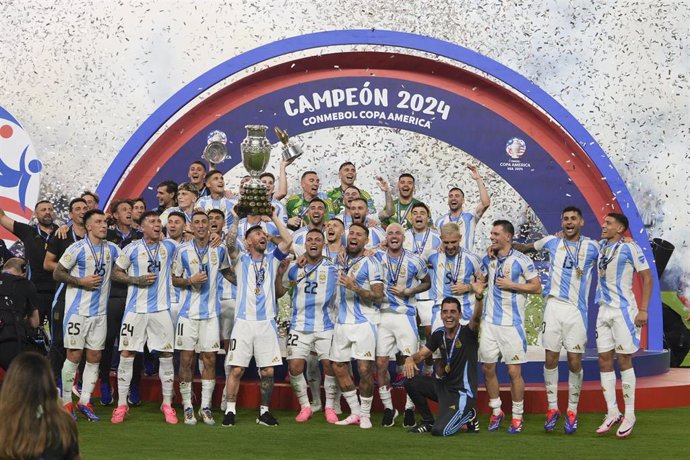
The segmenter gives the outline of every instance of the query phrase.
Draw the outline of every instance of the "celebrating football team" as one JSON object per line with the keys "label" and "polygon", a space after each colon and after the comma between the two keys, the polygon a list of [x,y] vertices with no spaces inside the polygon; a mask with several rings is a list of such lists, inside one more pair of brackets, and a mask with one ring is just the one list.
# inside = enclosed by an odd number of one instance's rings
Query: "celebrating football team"
{"label": "celebrating football team", "polygon": [[[180,401],[183,424],[214,424],[214,390],[223,428],[246,422],[237,412],[242,379],[255,364],[259,378],[260,408],[255,423],[272,428],[280,423],[270,411],[276,374],[282,365],[300,408],[294,421],[305,424],[321,410],[327,423],[371,429],[373,400],[377,394],[383,408],[382,427],[394,427],[399,414],[406,431],[444,436],[480,430],[477,383],[482,372],[488,400],[487,431],[499,431],[507,414],[505,432],[516,435],[524,430],[525,388],[522,365],[528,362],[526,306],[531,298],[543,293],[544,307],[540,335],[547,409],[543,429],[554,432],[560,419],[566,435],[578,430],[578,405],[583,385],[583,356],[588,346],[597,349],[602,390],[608,410],[601,426],[587,428],[601,435],[613,429],[618,437],[629,437],[635,424],[635,373],[632,356],[640,347],[641,328],[647,324],[653,278],[642,250],[626,235],[629,219],[615,211],[602,217],[600,241],[583,236],[583,211],[564,202],[559,233],[533,241],[515,242],[516,230],[512,222],[500,218],[490,225],[489,247],[478,248],[475,229],[492,201],[476,165],[460,171],[476,182],[479,201],[474,208],[466,208],[464,191],[454,186],[447,193],[448,212],[434,220],[429,206],[414,196],[419,184],[411,173],[402,173],[395,184],[377,176],[376,181],[386,201],[376,203],[372,194],[356,186],[357,167],[349,160],[340,165],[336,188],[322,192],[321,179],[313,170],[302,170],[298,193],[287,197],[286,160],[281,163],[279,179],[268,173],[261,175],[272,213],[239,212],[245,178],[237,191],[227,189],[223,173],[197,160],[189,166],[188,182],[178,184],[168,179],[156,186],[157,208],[147,211],[143,198],[114,201],[106,212],[99,209],[98,197],[89,191],[69,203],[69,226],[56,226],[50,201],[36,204],[34,225],[17,224],[0,210],[0,224],[23,242],[23,254],[38,292],[36,308],[51,332],[50,356],[65,410],[95,422],[105,415],[92,401],[111,407],[110,422],[119,424],[136,415],[141,375],[145,372],[160,378],[160,407],[165,423],[178,424],[175,402]],[[567,410],[562,415],[558,405],[559,362],[567,361]],[[588,343],[590,292],[596,279],[596,344]],[[510,382],[510,406],[502,402],[498,376],[498,362],[504,362]],[[548,254],[547,276],[542,280],[530,252]],[[619,366],[624,406],[622,413],[616,399],[615,359]],[[119,352],[116,387],[109,383],[114,346]],[[217,355],[224,358],[225,384],[217,387]],[[193,407],[196,372],[201,383],[197,411]],[[641,281],[641,296],[632,293],[635,272]],[[438,402],[438,413],[432,414],[427,400]],[[342,397],[350,413],[339,417]]]}

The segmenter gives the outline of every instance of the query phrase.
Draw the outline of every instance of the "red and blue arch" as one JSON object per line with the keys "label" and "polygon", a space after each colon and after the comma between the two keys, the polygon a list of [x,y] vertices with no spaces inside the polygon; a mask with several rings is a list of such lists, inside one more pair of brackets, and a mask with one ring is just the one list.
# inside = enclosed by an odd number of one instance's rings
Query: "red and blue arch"
{"label": "red and blue arch", "polygon": [[[624,212],[630,218],[630,232],[645,252],[655,270],[648,238],[636,207],[622,179],[605,153],[583,126],[562,106],[532,82],[501,64],[466,48],[436,39],[402,32],[371,30],[346,30],[315,33],[286,39],[265,45],[230,59],[205,73],[181,89],[150,116],[132,136],[115,158],[98,187],[98,192],[106,201],[119,197],[144,195],[152,203],[155,184],[165,179],[186,180],[187,165],[198,158],[206,143],[206,134],[215,128],[226,132],[232,158],[219,166],[227,170],[240,162],[239,143],[245,137],[245,124],[262,124],[284,128],[295,136],[315,129],[302,123],[303,118],[286,113],[282,102],[298,95],[336,88],[363,87],[368,81],[395,94],[399,88],[432,96],[451,105],[453,109],[445,120],[439,116],[433,117],[431,129],[400,122],[365,119],[342,119],[320,124],[318,129],[336,126],[369,125],[406,129],[433,137],[461,149],[491,167],[513,186],[530,205],[549,231],[558,231],[561,208],[569,203],[578,206],[585,212],[585,233],[596,238],[599,234],[599,223],[606,212]],[[357,51],[318,55],[291,60],[251,74],[225,87],[183,113],[184,108],[216,84],[248,68],[266,61],[306,50],[348,45],[376,45],[394,47],[396,52]],[[661,350],[663,344],[659,285],[655,283],[650,310],[650,319],[643,345],[650,350]],[[505,142],[514,136],[523,139],[528,147],[529,171],[510,171],[500,165],[509,159],[505,152]],[[403,50],[415,50],[445,58],[461,65],[441,62],[432,58],[406,54]],[[175,121],[142,153],[149,140],[174,116]]]}

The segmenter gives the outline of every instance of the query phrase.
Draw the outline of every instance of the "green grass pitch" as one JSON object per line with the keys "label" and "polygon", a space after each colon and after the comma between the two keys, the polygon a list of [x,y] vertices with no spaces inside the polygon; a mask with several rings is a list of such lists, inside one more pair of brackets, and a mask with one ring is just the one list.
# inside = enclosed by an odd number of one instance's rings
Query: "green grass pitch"
{"label": "green grass pitch", "polygon": [[166,425],[156,403],[146,403],[140,407],[131,408],[125,423],[116,426],[109,422],[111,408],[95,407],[97,414],[103,418],[101,422],[91,424],[80,417],[79,424],[81,454],[87,459],[148,459],[279,458],[397,458],[412,459],[464,457],[494,458],[655,458],[675,454],[679,459],[690,455],[687,438],[690,408],[681,408],[638,412],[636,428],[629,438],[621,440],[612,432],[605,436],[599,437],[593,432],[602,420],[602,414],[580,414],[578,433],[566,436],[562,431],[562,418],[553,433],[544,433],[542,415],[527,414],[524,433],[511,435],[504,432],[490,433],[486,431],[487,415],[481,414],[481,432],[477,434],[460,433],[448,438],[439,438],[426,434],[419,435],[408,433],[401,426],[401,416],[392,428],[380,428],[381,414],[373,414],[374,428],[365,431],[355,426],[342,427],[326,424],[321,411],[305,425],[294,422],[295,413],[275,412],[281,426],[269,428],[255,424],[256,410],[240,410],[235,428],[220,427],[222,417],[219,411],[215,411],[216,425],[187,426],[181,423],[175,426]]}

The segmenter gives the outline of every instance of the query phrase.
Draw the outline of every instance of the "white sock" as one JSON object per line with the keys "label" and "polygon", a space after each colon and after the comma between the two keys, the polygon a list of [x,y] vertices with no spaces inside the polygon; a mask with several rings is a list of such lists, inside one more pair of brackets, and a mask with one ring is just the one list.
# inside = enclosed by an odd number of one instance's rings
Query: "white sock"
{"label": "white sock", "polygon": [[192,406],[191,398],[192,386],[192,382],[185,382],[181,381],[179,385],[180,392],[184,409],[191,408]]}
{"label": "white sock", "polygon": [[318,406],[322,406],[321,393],[321,374],[319,366],[319,361],[317,356],[310,353],[307,359],[307,378],[312,398],[313,403]]}
{"label": "white sock", "polygon": [[492,415],[496,416],[500,415],[501,411],[502,402],[500,398],[499,396],[499,398],[491,399],[489,401],[489,406],[492,410]]}
{"label": "white sock", "polygon": [[544,367],[543,372],[546,392],[548,405],[548,410],[554,409],[558,409],[558,368],[550,369]]}
{"label": "white sock", "polygon": [[360,395],[361,406],[360,413],[361,413],[360,417],[370,417],[371,408],[373,400],[373,396],[371,397],[361,397]]}
{"label": "white sock", "polygon": [[228,401],[227,404],[226,410],[225,412],[226,414],[232,412],[232,413],[236,413],[236,402],[234,402]]}
{"label": "white sock", "polygon": [[78,363],[74,363],[66,359],[62,368],[61,374],[62,386],[62,396],[63,404],[67,404],[72,402],[72,389],[78,367]]}
{"label": "white sock", "polygon": [[260,408],[260,415],[262,415],[270,410],[268,406],[261,405]]}
{"label": "white sock", "polygon": [[602,390],[607,406],[608,416],[615,416],[620,414],[616,399],[616,379],[615,372],[611,371],[612,372],[600,372]]}
{"label": "white sock", "polygon": [[625,412],[624,417],[629,419],[631,418],[635,418],[635,413],[634,409],[635,403],[636,376],[633,368],[621,371],[621,376],[623,395],[625,406]]}
{"label": "white sock", "polygon": [[326,398],[326,402],[325,407],[328,408],[333,409],[335,405],[336,396],[339,392],[339,388],[335,376],[325,375],[324,380],[324,386]]}
{"label": "white sock", "polygon": [[[352,415],[360,416],[361,412],[360,408],[360,404],[358,399],[356,390],[351,390],[353,391],[343,392],[342,394],[349,406],[351,411]],[[71,392],[71,386],[70,389]]]}
{"label": "white sock", "polygon": [[303,373],[295,376],[289,373],[290,383],[301,407],[301,408],[310,407],[310,404],[307,392],[307,383]]}
{"label": "white sock", "polygon": [[202,379],[201,382],[202,386],[201,397],[201,408],[210,408],[212,400],[214,390],[216,383],[216,379]]}
{"label": "white sock", "polygon": [[383,386],[379,387],[379,392],[380,398],[385,409],[393,409],[393,406],[391,392],[390,388],[387,386]]}
{"label": "white sock", "polygon": [[99,367],[99,363],[92,363],[86,362],[84,369],[84,374],[82,380],[82,390],[80,400],[80,404],[85,405],[90,403],[91,395],[95,387],[98,377]]}
{"label": "white sock", "polygon": [[518,420],[523,418],[524,406],[524,401],[513,401],[512,406],[512,418],[514,419],[518,419]]}
{"label": "white sock", "polygon": [[409,396],[410,395],[406,395],[405,411],[406,410],[415,410],[415,406],[414,403]]}
{"label": "white sock", "polygon": [[583,371],[582,369],[577,373],[569,372],[568,399],[568,410],[577,413],[577,409],[582,386],[583,378]]}
{"label": "white sock", "polygon": [[128,405],[127,400],[128,393],[133,373],[133,367],[134,357],[127,357],[121,356],[117,372],[118,406]]}
{"label": "white sock", "polygon": [[173,395],[174,371],[173,360],[172,356],[167,358],[159,358],[159,376],[161,383],[162,390],[163,404],[171,405]]}

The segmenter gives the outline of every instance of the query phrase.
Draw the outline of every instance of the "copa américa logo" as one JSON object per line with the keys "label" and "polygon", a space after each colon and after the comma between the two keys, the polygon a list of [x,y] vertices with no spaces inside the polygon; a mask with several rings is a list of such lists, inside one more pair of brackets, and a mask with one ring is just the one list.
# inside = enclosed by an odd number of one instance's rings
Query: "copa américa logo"
{"label": "copa am\u00e9rica logo", "polygon": [[38,197],[40,185],[40,173],[43,167],[42,163],[37,159],[36,154],[28,134],[14,116],[9,113],[6,109],[0,106],[0,206],[15,219],[25,223],[29,220]]}

